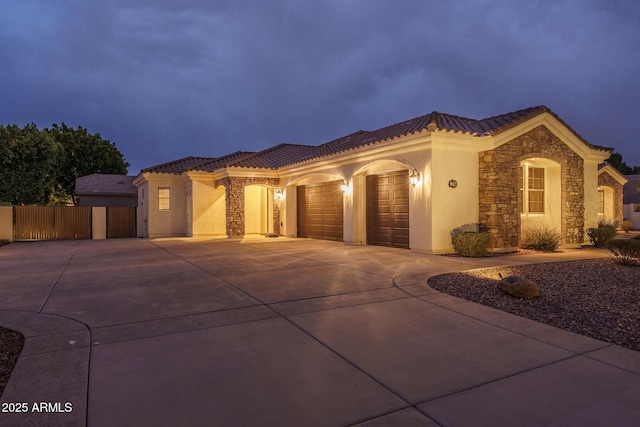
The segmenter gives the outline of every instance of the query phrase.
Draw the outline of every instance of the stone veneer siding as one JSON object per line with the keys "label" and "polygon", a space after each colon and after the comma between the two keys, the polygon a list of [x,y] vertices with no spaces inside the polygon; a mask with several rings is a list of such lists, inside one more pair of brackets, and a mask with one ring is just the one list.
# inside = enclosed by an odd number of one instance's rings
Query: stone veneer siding
{"label": "stone veneer siding", "polygon": [[[275,178],[251,177],[227,177],[216,181],[216,186],[223,185],[226,190],[226,232],[228,237],[242,237],[245,233],[245,219],[244,215],[245,201],[244,187],[250,185],[263,185],[269,187],[279,187],[279,179]],[[280,234],[280,212],[278,204],[274,202],[273,208],[274,234]]]}
{"label": "stone veneer siding", "polygon": [[620,223],[623,219],[623,185],[621,184],[607,172],[603,172],[598,175],[598,186],[605,186],[610,188],[613,190],[614,210],[614,221]]}
{"label": "stone veneer siding", "polygon": [[561,165],[561,231],[564,244],[578,244],[584,241],[584,163],[582,159],[544,126],[540,126],[494,149],[479,153],[479,223],[491,236],[491,249],[519,247],[520,243],[521,220],[519,206],[521,173],[520,162],[529,158],[544,158],[552,160]]}

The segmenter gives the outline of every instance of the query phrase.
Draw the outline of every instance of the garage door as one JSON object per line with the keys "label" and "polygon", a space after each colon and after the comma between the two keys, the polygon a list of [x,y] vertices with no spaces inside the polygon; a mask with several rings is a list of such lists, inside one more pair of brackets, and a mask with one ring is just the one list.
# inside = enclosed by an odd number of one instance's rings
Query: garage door
{"label": "garage door", "polygon": [[318,239],[343,241],[343,194],[340,186],[342,181],[336,181],[316,185],[298,186],[297,191],[298,216],[297,220],[298,224],[298,236]]}
{"label": "garage door", "polygon": [[367,176],[366,184],[367,194],[367,244],[373,245],[409,248],[409,176],[406,170],[385,174]]}

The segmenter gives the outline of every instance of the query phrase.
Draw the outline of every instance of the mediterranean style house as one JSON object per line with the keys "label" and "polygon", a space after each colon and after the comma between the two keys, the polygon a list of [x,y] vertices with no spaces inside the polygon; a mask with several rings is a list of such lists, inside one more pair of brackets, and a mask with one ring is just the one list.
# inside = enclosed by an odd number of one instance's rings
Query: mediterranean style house
{"label": "mediterranean style house", "polygon": [[513,251],[519,246],[522,229],[538,223],[561,231],[564,246],[577,246],[585,241],[585,231],[607,215],[617,219],[621,210],[622,179],[614,168],[600,165],[610,156],[612,149],[590,144],[545,106],[538,106],[479,120],[435,112],[372,131],[360,131],[317,146],[281,144],[259,152],[236,152],[217,158],[189,157],[143,169],[133,182],[138,189],[138,235],[148,237],[185,236],[216,236],[239,237],[251,234],[264,234],[335,240],[354,245],[379,245],[405,248],[428,253],[452,252],[450,232],[461,225],[490,232],[492,251]]}

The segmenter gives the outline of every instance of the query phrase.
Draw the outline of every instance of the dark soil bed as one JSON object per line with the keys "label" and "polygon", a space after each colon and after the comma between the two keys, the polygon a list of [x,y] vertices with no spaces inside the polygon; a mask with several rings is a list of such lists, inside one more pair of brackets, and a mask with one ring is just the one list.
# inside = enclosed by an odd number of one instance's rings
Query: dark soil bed
{"label": "dark soil bed", "polygon": [[19,356],[24,344],[24,337],[19,333],[15,331],[1,327],[0,328],[0,394],[1,396],[8,381],[14,366]]}
{"label": "dark soil bed", "polygon": [[[534,320],[634,350],[640,352],[640,267],[617,266],[610,258],[544,264],[494,268],[435,276],[428,281],[429,285],[438,291]],[[523,276],[536,282],[540,288],[540,297],[529,300],[515,298],[505,294],[496,287],[500,279],[498,272],[504,277],[512,275]]]}

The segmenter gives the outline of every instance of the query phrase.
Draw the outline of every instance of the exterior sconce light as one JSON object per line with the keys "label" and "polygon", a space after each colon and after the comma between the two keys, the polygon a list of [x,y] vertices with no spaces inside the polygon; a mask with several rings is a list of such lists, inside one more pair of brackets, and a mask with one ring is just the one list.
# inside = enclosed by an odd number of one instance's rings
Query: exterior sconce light
{"label": "exterior sconce light", "polygon": [[345,179],[343,182],[340,187],[343,193],[346,194],[350,194],[351,192],[351,188]]}
{"label": "exterior sconce light", "polygon": [[414,168],[410,176],[410,182],[413,187],[417,187],[415,186],[418,185],[420,181],[420,173],[415,169]]}
{"label": "exterior sconce light", "polygon": [[276,201],[282,201],[284,198],[284,192],[282,188],[276,188],[274,191],[274,197]]}

